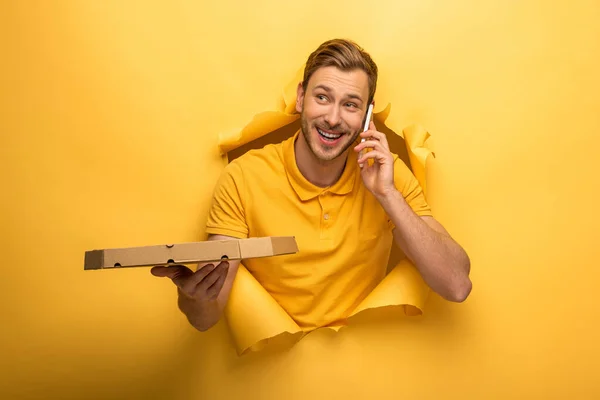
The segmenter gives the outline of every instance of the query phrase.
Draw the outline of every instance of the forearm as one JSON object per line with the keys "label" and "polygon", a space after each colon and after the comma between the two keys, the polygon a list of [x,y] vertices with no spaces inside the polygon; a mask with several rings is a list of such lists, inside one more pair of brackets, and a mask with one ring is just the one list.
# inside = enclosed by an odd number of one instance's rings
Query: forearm
{"label": "forearm", "polygon": [[396,227],[394,235],[395,242],[415,265],[428,285],[436,292],[448,300],[460,302],[466,299],[471,289],[471,283],[469,279],[470,261],[465,251],[445,232],[435,230],[413,211],[398,191],[394,191],[384,198],[379,199],[381,204]]}
{"label": "forearm", "polygon": [[222,313],[222,308],[219,304],[219,300],[197,300],[189,297],[179,291],[178,292],[178,307],[187,318],[191,325],[200,331],[206,331],[218,322]]}

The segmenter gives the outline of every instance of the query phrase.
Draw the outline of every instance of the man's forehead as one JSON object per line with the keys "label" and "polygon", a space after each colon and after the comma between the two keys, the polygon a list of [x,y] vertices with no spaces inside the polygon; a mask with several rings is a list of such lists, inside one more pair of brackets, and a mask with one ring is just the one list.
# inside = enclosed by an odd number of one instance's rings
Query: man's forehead
{"label": "man's forehead", "polygon": [[345,71],[333,66],[326,67],[321,67],[314,72],[309,81],[309,87],[315,88],[316,86],[328,88],[334,91],[349,92],[353,92],[364,97],[368,96],[369,86],[368,77],[365,71],[361,69],[356,69]]}

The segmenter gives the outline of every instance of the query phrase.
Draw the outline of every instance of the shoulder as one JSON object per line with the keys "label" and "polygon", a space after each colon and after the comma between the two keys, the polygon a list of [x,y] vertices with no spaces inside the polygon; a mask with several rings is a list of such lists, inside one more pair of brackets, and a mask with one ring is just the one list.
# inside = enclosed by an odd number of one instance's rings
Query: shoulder
{"label": "shoulder", "polygon": [[422,189],[417,178],[413,172],[410,166],[401,158],[397,155],[393,153],[394,177],[394,181],[395,185],[400,192],[404,194],[405,197],[409,196],[412,193],[418,192],[422,192]]}
{"label": "shoulder", "polygon": [[228,175],[238,178],[250,178],[254,177],[258,178],[265,175],[276,174],[284,169],[283,162],[283,152],[284,142],[266,145],[259,149],[253,149],[236,158],[226,165],[223,172]]}
{"label": "shoulder", "polygon": [[432,215],[431,209],[425,197],[425,193],[418,180],[411,168],[402,158],[394,154],[394,183],[396,187],[413,210],[418,216]]}
{"label": "shoulder", "polygon": [[411,169],[402,158],[400,158],[396,153],[392,153],[393,158],[394,174],[395,179],[397,183],[404,182],[402,181],[416,179]]}

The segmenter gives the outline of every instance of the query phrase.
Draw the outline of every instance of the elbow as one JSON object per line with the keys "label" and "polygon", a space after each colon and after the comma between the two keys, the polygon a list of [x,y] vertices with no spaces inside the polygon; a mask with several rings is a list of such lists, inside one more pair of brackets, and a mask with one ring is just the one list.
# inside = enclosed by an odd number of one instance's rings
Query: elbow
{"label": "elbow", "polygon": [[462,281],[454,285],[450,288],[449,292],[446,297],[446,299],[453,302],[460,303],[464,302],[469,296],[471,292],[472,288],[472,284],[471,280],[466,276]]}
{"label": "elbow", "polygon": [[193,327],[197,330],[201,332],[205,332],[209,330],[212,326],[204,325],[193,325]]}
{"label": "elbow", "polygon": [[216,321],[194,321],[188,318],[189,323],[197,330],[201,332],[206,332],[216,324]]}
{"label": "elbow", "polygon": [[472,283],[469,277],[470,270],[471,266],[470,264],[470,260],[466,253],[464,253],[464,259],[462,267],[463,272],[450,289],[448,299],[453,302],[460,303],[464,302],[469,296],[472,290]]}

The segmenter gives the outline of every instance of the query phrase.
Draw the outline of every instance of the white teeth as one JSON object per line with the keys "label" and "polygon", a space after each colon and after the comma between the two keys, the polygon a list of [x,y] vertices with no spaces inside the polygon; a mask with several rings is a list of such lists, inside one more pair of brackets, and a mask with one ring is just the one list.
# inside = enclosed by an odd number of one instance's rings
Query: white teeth
{"label": "white teeth", "polygon": [[317,128],[317,131],[323,136],[329,139],[336,139],[340,137],[341,135],[342,134],[337,134],[337,135],[324,132]]}

